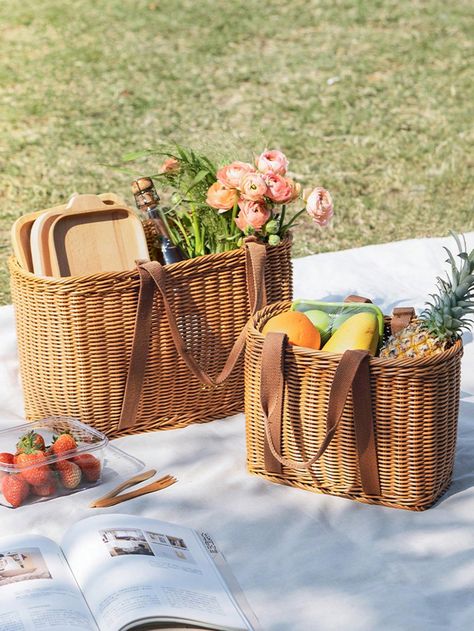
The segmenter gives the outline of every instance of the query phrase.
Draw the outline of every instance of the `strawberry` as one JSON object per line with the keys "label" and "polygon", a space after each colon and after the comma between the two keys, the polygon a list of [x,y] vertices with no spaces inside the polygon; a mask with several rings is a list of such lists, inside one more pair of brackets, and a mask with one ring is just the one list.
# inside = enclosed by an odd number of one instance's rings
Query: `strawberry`
{"label": "strawberry", "polygon": [[59,460],[53,464],[54,469],[58,472],[59,472],[63,469],[67,469],[69,464],[73,461],[72,460],[71,458],[65,458],[67,459],[63,459]]}
{"label": "strawberry", "polygon": [[[0,479],[2,479],[6,474],[5,470],[2,470],[2,465],[10,465],[14,464],[14,455],[10,453],[4,452],[0,454]],[[5,469],[7,469],[6,466]]]}
{"label": "strawberry", "polygon": [[43,451],[35,450],[28,450],[30,451],[20,453],[16,458],[16,463],[18,467],[22,469],[21,474],[27,482],[34,486],[39,486],[47,482],[50,478],[51,472],[48,466],[46,465],[47,459]]}
{"label": "strawberry", "polygon": [[54,454],[61,455],[69,451],[73,451],[77,448],[77,444],[75,440],[72,435],[68,432],[64,432],[59,435],[54,437],[52,447],[51,447]]}
{"label": "strawberry", "polygon": [[59,471],[61,481],[63,486],[67,489],[73,489],[77,487],[80,483],[82,478],[82,474],[81,470],[78,465],[68,460],[64,460],[57,463],[57,467]]}
{"label": "strawberry", "polygon": [[12,474],[3,478],[2,483],[2,490],[5,500],[11,504],[15,508],[20,506],[28,496],[30,491],[30,487],[29,485],[20,474]]}
{"label": "strawberry", "polygon": [[31,450],[36,450],[45,451],[45,444],[44,440],[42,436],[36,432],[32,430],[21,437],[16,446],[18,452],[25,452]]}
{"label": "strawberry", "polygon": [[10,453],[4,452],[0,454],[0,464],[6,464],[11,465],[9,464],[14,464],[14,455]]}
{"label": "strawberry", "polygon": [[101,473],[101,461],[91,454],[81,454],[72,458],[73,462],[79,466],[86,481],[93,483],[97,481],[100,477]]}
{"label": "strawberry", "polygon": [[51,476],[50,480],[41,485],[35,486],[32,487],[32,491],[35,495],[42,496],[50,496],[55,494],[57,490],[57,484],[55,478]]}

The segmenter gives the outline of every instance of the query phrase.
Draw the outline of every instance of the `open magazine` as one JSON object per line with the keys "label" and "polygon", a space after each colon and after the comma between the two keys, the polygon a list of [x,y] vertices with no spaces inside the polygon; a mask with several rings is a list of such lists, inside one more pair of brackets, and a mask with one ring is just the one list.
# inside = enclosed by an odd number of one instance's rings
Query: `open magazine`
{"label": "open magazine", "polygon": [[203,629],[227,631],[256,631],[261,628],[223,557],[208,534],[165,522],[127,515],[107,514],[82,520],[67,531],[60,546],[48,538],[35,535],[19,535],[0,539],[0,630],[15,631],[146,631],[172,629]]}

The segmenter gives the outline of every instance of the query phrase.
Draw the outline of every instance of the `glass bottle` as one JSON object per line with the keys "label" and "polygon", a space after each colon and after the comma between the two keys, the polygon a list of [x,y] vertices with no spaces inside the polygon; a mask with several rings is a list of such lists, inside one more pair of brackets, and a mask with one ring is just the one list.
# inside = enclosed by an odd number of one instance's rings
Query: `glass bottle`
{"label": "glass bottle", "polygon": [[180,248],[172,243],[165,222],[162,218],[159,206],[160,198],[156,190],[152,179],[148,177],[142,177],[132,182],[132,190],[138,210],[146,214],[153,222],[159,236],[161,258],[163,263],[169,264],[181,261],[186,258]]}

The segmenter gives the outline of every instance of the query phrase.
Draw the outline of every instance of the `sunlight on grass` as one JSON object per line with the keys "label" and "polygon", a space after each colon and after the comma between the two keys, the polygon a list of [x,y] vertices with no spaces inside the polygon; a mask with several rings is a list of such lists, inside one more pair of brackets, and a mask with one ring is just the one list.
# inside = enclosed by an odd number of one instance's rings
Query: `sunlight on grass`
{"label": "sunlight on grass", "polygon": [[[174,140],[200,148],[215,144],[245,157],[270,145],[283,149],[291,159],[290,169],[306,186],[321,184],[332,191],[337,213],[331,230],[319,233],[308,221],[301,224],[294,239],[296,255],[406,238],[447,234],[448,230],[474,230],[473,186],[472,182],[474,98],[470,56],[473,44],[471,2],[363,1],[273,0],[269,2],[195,0],[153,1],[109,0],[105,3],[80,0],[70,4],[59,0],[4,0],[0,6],[2,68],[0,74],[2,90],[0,175],[0,304],[10,301],[5,263],[9,250],[9,228],[16,215],[61,203],[73,192],[116,191],[132,203],[127,174],[102,165],[118,163],[123,152]],[[156,165],[137,163],[135,175],[153,171]]]}

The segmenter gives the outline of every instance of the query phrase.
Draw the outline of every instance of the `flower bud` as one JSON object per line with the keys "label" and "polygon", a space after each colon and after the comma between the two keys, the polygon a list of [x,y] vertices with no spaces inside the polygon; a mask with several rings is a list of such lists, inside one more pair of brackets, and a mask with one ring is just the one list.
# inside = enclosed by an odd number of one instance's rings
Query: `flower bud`
{"label": "flower bud", "polygon": [[267,234],[272,235],[277,235],[279,228],[279,223],[277,220],[273,219],[273,220],[268,221],[265,227]]}
{"label": "flower bud", "polygon": [[278,245],[279,244],[281,240],[279,236],[275,234],[270,234],[268,238],[268,241],[269,245],[274,246]]}

